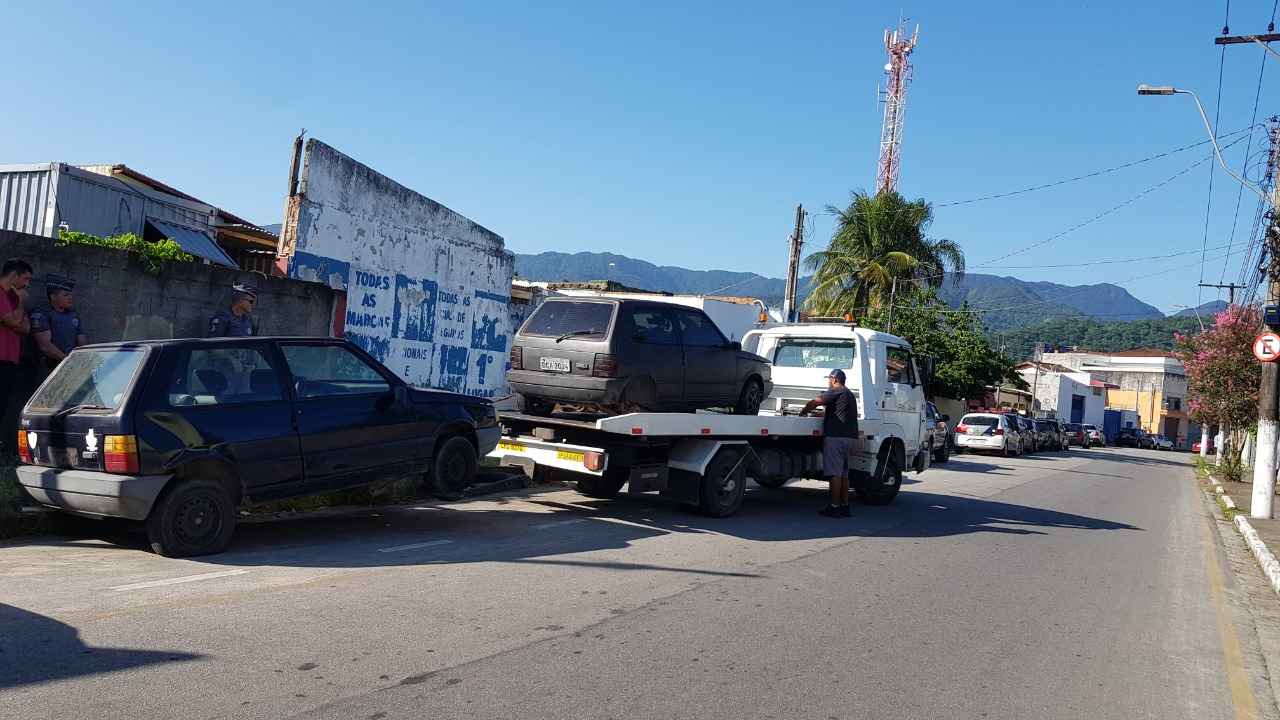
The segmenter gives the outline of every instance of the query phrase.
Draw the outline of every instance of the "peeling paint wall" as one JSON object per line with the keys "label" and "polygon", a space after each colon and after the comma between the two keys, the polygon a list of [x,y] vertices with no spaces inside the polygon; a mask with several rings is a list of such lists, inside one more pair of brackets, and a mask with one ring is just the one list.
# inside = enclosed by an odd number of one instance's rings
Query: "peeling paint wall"
{"label": "peeling paint wall", "polygon": [[512,322],[508,307],[514,259],[501,237],[461,215],[401,185],[313,138],[306,143],[299,195],[289,200],[281,243],[282,254],[288,255],[288,277],[322,283],[347,293],[345,334],[411,383],[484,397],[499,397],[508,394],[505,378]]}

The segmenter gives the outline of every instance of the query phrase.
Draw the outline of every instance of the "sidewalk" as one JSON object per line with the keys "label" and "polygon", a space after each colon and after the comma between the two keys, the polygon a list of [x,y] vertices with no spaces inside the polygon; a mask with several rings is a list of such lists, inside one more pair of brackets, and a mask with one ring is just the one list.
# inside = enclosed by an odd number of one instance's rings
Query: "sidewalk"
{"label": "sidewalk", "polygon": [[[1270,519],[1256,519],[1248,516],[1251,503],[1252,483],[1225,482],[1221,484],[1227,495],[1231,497],[1240,512],[1244,514],[1263,542],[1274,551],[1280,550],[1280,517],[1274,517]],[[1276,503],[1276,509],[1280,511],[1280,499]]]}

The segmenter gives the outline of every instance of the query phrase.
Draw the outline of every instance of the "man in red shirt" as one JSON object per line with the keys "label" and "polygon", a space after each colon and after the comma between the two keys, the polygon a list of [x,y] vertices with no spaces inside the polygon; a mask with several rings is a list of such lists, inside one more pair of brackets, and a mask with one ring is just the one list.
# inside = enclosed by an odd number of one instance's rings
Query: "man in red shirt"
{"label": "man in red shirt", "polygon": [[0,428],[4,433],[0,438],[0,445],[13,446],[16,441],[15,409],[9,407],[18,394],[19,364],[24,336],[29,333],[30,326],[25,304],[25,296],[33,271],[31,264],[19,259],[10,259],[0,266]]}

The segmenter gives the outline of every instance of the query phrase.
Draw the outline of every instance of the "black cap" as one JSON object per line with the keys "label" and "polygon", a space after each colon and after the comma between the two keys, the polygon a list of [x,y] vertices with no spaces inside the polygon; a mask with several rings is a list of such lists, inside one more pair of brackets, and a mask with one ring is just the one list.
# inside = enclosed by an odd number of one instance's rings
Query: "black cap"
{"label": "black cap", "polygon": [[73,291],[75,287],[75,281],[63,275],[49,273],[45,278],[45,283],[47,291],[62,290],[69,291]]}
{"label": "black cap", "polygon": [[846,381],[846,376],[843,370],[839,369],[834,369],[829,373],[828,377],[835,379],[843,385]]}
{"label": "black cap", "polygon": [[232,284],[231,288],[234,292],[246,295],[256,300],[258,290],[255,286],[243,283]]}

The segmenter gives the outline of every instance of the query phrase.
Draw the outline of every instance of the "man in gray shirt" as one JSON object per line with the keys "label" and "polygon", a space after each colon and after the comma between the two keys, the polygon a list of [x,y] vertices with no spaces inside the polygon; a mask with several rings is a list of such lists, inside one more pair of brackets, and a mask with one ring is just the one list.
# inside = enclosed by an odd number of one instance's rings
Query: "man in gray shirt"
{"label": "man in gray shirt", "polygon": [[75,348],[88,342],[86,329],[74,306],[75,281],[62,275],[50,274],[45,279],[47,303],[31,311],[30,318],[31,335],[40,354],[40,369],[42,373],[51,370]]}
{"label": "man in gray shirt", "polygon": [[806,404],[800,415],[807,415],[819,406],[823,406],[823,473],[830,485],[830,504],[818,513],[828,517],[849,517],[851,513],[849,502],[849,476],[853,453],[860,449],[860,439],[857,422],[858,410],[856,398],[846,386],[846,375],[841,369],[834,369],[828,376],[828,390]]}

